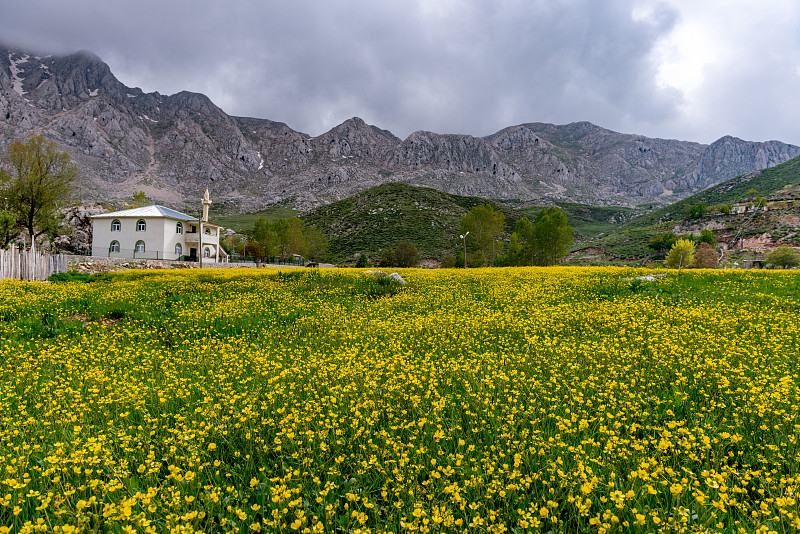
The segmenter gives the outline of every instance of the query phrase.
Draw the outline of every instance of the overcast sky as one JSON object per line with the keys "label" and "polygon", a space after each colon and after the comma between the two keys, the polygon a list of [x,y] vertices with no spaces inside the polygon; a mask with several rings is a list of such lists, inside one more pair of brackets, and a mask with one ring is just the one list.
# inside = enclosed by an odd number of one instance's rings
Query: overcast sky
{"label": "overcast sky", "polygon": [[135,2],[64,0],[0,1],[0,42],[45,52],[66,53],[84,49],[99,55],[123,84],[168,95],[183,90],[205,93],[228,114],[273,119],[315,136],[356,115],[403,138],[416,129],[485,136],[507,126],[528,122],[566,123],[585,120],[616,131],[709,143],[726,134],[754,141],[775,139],[800,145],[800,3],[796,0],[299,0],[139,0]]}

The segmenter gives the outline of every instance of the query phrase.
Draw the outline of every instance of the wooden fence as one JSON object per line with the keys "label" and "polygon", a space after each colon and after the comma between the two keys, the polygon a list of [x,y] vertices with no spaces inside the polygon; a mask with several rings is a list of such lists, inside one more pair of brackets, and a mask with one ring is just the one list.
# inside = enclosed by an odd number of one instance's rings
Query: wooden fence
{"label": "wooden fence", "polygon": [[67,261],[66,256],[59,254],[50,254],[46,252],[34,252],[30,250],[21,250],[14,247],[9,250],[0,250],[0,279],[7,279],[34,280],[43,281],[53,274],[67,271]]}

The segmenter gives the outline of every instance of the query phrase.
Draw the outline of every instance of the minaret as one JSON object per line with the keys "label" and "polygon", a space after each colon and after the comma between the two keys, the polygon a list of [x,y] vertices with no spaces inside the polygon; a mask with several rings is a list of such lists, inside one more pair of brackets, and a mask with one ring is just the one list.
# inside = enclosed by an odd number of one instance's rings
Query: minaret
{"label": "minaret", "polygon": [[209,207],[212,202],[209,197],[209,192],[207,187],[204,195],[203,202],[203,213],[202,222],[208,222],[208,217]]}

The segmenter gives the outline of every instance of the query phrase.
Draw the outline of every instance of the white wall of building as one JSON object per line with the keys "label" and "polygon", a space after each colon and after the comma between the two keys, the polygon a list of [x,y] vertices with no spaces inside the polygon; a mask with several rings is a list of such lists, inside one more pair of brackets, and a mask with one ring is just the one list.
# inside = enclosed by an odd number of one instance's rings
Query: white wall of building
{"label": "white wall of building", "polygon": [[[92,255],[103,257],[176,260],[183,256],[189,257],[192,248],[196,248],[198,255],[203,254],[198,245],[200,224],[196,221],[182,221],[167,217],[98,217],[93,219]],[[220,226],[203,223],[204,232],[202,238],[203,248],[211,248],[211,257],[204,257],[202,261],[211,262],[221,261],[219,250]],[[137,241],[143,241],[145,245],[144,253],[134,251]],[[136,231],[138,220],[145,220],[145,231]],[[119,231],[111,231],[113,220],[118,220],[121,227]],[[111,251],[111,245],[113,241],[119,242],[119,251],[115,252]],[[181,255],[175,254],[175,245],[181,243]],[[179,222],[183,225],[183,232],[179,234],[176,230]],[[193,225],[196,233],[190,232]],[[206,227],[211,233],[205,233]]]}

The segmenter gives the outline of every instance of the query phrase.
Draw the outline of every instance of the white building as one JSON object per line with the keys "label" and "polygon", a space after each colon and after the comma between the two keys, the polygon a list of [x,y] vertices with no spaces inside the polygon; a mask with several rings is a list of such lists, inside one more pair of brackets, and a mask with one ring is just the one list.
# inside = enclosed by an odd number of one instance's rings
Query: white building
{"label": "white building", "polygon": [[221,263],[228,261],[228,255],[219,244],[222,227],[208,221],[208,208],[211,203],[207,189],[203,201],[203,217],[198,219],[162,206],[154,205],[92,216],[93,234],[91,255],[116,258],[200,261],[199,253],[202,249],[202,262]]}

